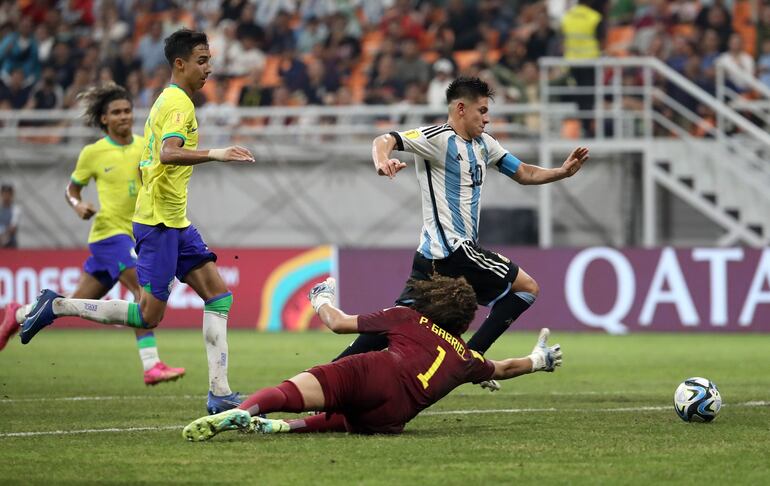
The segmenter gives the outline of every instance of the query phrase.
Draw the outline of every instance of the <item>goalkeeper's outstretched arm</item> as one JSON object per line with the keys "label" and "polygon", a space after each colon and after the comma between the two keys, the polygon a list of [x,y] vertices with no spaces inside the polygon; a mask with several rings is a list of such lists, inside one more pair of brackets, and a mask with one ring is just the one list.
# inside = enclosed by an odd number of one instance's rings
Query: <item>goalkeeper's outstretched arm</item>
{"label": "goalkeeper's outstretched arm", "polygon": [[334,332],[339,334],[358,333],[358,315],[348,315],[335,306],[336,283],[335,279],[331,277],[313,287],[309,296],[313,308],[327,327]]}

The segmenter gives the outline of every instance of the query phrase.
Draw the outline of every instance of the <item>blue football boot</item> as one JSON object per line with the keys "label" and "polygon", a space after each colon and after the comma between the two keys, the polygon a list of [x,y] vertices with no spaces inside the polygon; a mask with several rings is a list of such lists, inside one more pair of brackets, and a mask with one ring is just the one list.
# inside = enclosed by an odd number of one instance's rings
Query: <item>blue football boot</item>
{"label": "blue football boot", "polygon": [[53,310],[53,303],[54,299],[61,298],[62,296],[48,289],[42,290],[33,307],[27,316],[21,327],[20,335],[22,344],[27,344],[41,330],[52,323],[56,317]]}
{"label": "blue football boot", "polygon": [[209,390],[207,400],[207,410],[210,415],[216,414],[238,407],[241,403],[243,401],[238,392],[234,392],[229,395],[221,396],[216,396]]}

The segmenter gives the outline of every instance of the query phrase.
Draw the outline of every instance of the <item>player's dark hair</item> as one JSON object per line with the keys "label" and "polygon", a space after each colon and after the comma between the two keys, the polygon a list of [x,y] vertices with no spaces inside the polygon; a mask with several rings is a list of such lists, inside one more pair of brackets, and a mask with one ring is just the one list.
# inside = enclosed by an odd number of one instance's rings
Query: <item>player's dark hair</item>
{"label": "player's dark hair", "polygon": [[457,99],[470,99],[475,100],[481,97],[493,98],[495,94],[493,89],[484,81],[477,77],[458,77],[450,83],[446,91],[446,99],[448,104]]}
{"label": "player's dark hair", "polygon": [[412,307],[451,334],[459,337],[465,332],[473,319],[477,308],[477,302],[474,290],[463,277],[455,278],[435,274],[428,280],[420,280],[410,279],[407,284],[414,290],[410,295],[414,300]]}
{"label": "player's dark hair", "polygon": [[107,113],[110,102],[118,100],[126,100],[133,105],[132,98],[129,92],[124,88],[111,81],[89,88],[85,91],[78,94],[77,99],[83,103],[85,107],[83,115],[88,126],[97,127],[106,132],[108,127],[101,120],[101,116]]}
{"label": "player's dark hair", "polygon": [[189,29],[180,29],[168,36],[165,41],[164,53],[169,65],[173,66],[175,59],[179,58],[187,60],[191,55],[194,48],[199,45],[208,45],[207,35],[203,32],[193,31]]}

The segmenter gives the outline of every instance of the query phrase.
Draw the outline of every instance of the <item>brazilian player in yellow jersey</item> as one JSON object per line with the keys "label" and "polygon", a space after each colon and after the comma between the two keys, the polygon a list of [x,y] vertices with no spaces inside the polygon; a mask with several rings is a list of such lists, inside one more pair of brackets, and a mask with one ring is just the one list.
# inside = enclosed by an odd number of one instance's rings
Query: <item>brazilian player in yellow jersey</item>
{"label": "brazilian player in yellow jersey", "polygon": [[211,161],[230,161],[255,162],[252,154],[245,148],[236,146],[209,150],[197,150],[198,128],[191,96],[203,87],[212,70],[208,42],[205,33],[182,29],[165,38],[164,54],[172,68],[171,83],[153,104],[145,126],[145,145],[139,165],[142,181],[137,199],[133,222],[133,232],[136,243],[138,281],[142,289],[139,304],[114,300],[105,302],[85,299],[66,299],[47,289],[42,292],[22,326],[21,343],[29,342],[36,333],[60,316],[74,315],[106,324],[122,324],[144,328],[155,328],[162,319],[174,277],[191,286],[204,301],[203,330],[209,369],[209,390],[206,407],[210,414],[236,407],[242,399],[229,388],[228,375],[227,319],[233,299],[215,266],[216,258],[186,216],[187,186],[194,165]]}
{"label": "brazilian player in yellow jersey", "polygon": [[[86,90],[78,96],[85,107],[84,116],[88,125],[100,128],[106,137],[83,147],[66,191],[66,199],[80,218],[84,220],[93,219],[88,241],[91,254],[84,264],[84,271],[71,298],[79,299],[101,299],[118,281],[130,291],[138,302],[140,295],[140,288],[137,278],[132,223],[136,197],[141,184],[138,168],[144,144],[144,138],[132,134],[133,116],[131,96],[124,88],[112,82]],[[136,328],[135,333],[144,370],[144,382],[149,385],[175,380],[184,375],[184,368],[171,368],[160,360],[153,330]],[[31,306],[10,305],[0,330],[0,349],[17,330]],[[100,209],[81,199],[82,189],[91,179],[95,180]]]}

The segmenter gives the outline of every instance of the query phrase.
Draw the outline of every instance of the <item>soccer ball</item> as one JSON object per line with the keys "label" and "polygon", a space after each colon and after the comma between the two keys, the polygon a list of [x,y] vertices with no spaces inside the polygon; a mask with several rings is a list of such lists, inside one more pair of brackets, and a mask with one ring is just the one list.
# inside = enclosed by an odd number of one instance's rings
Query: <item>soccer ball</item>
{"label": "soccer ball", "polygon": [[711,422],[716,418],[721,408],[722,403],[721,396],[715,384],[706,378],[696,377],[692,377],[681,383],[676,390],[674,397],[674,407],[679,417],[686,422]]}

